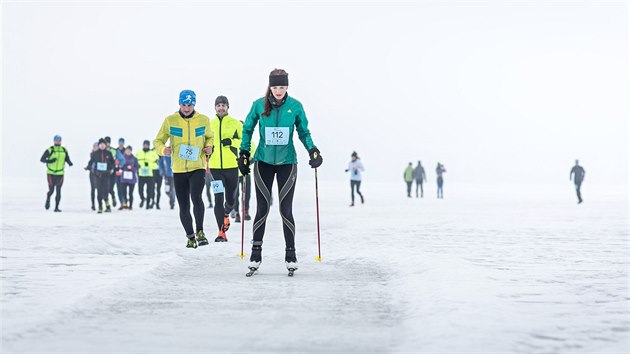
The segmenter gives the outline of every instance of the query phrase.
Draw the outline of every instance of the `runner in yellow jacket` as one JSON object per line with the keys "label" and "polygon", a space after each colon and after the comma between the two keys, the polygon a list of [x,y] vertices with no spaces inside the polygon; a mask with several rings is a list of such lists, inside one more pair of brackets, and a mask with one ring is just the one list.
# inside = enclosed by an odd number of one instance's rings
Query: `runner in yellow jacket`
{"label": "runner in yellow jacket", "polygon": [[218,235],[214,242],[227,242],[227,237],[225,233],[230,228],[230,213],[233,209],[235,204],[235,194],[238,184],[238,149],[241,143],[243,125],[237,120],[228,115],[229,102],[226,96],[218,96],[215,100],[215,105],[216,115],[210,122],[210,126],[214,136],[214,146],[218,147],[210,159],[210,167],[213,180],[212,185],[213,192],[215,195],[214,212],[218,229]]}
{"label": "runner in yellow jacket", "polygon": [[[196,95],[192,90],[183,90],[179,97],[179,111],[166,117],[153,143],[156,151],[161,156],[172,156],[172,167],[174,178],[174,185],[179,208],[180,220],[185,230],[188,241],[186,247],[191,248],[207,245],[208,241],[203,231],[204,207],[202,196],[204,185],[204,177],[207,167],[207,156],[211,156],[214,143],[214,136],[210,126],[208,117],[195,111]],[[192,199],[196,228],[196,233],[194,232],[190,210],[190,203]],[[170,139],[170,146],[165,145]]]}

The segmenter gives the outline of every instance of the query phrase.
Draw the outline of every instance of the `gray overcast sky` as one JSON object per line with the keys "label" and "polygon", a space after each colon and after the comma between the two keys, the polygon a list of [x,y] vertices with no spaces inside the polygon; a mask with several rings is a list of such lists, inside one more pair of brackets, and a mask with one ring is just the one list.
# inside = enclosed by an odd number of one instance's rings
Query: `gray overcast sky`
{"label": "gray overcast sky", "polygon": [[[30,2],[2,1],[3,78],[2,163],[4,178],[20,177],[24,174],[45,174],[45,168],[37,161],[56,133],[62,135],[76,165],[70,173],[80,179],[92,142],[102,136],[123,137],[137,149],[143,139],[153,139],[164,117],[177,110],[178,91],[189,87],[198,93],[197,110],[212,116],[214,98],[221,93],[230,98],[232,116],[243,120],[253,101],[264,93],[269,71],[278,66],[290,73],[290,93],[304,103],[314,140],[325,159],[322,173],[326,178],[347,179],[343,172],[352,151],[357,150],[368,170],[365,177],[377,180],[393,179],[398,183],[407,162],[421,159],[430,171],[439,160],[447,166],[447,180],[476,183],[493,181],[542,183],[567,181],[574,158],[580,158],[592,183],[628,183],[628,22],[626,2],[519,1],[362,3],[230,2]],[[306,167],[307,154],[300,145],[302,169]]]}

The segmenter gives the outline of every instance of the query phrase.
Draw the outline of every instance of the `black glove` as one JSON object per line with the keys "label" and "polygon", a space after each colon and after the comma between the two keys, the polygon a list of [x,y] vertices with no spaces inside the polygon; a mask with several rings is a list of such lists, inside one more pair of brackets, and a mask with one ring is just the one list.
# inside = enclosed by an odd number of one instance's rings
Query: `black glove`
{"label": "black glove", "polygon": [[56,159],[58,158],[51,158],[53,159],[49,159],[48,158],[47,163],[53,163],[58,160]]}
{"label": "black glove", "polygon": [[309,159],[309,165],[313,168],[317,168],[322,164],[323,160],[321,156],[320,151],[315,147],[309,150],[310,161]]}
{"label": "black glove", "polygon": [[68,162],[68,164],[71,168],[73,165],[73,163],[72,162]]}
{"label": "black glove", "polygon": [[245,176],[249,174],[250,172],[250,152],[245,150],[241,150],[239,154],[238,163],[238,167],[242,175]]}
{"label": "black glove", "polygon": [[222,140],[221,141],[222,145],[225,146],[230,146],[232,143],[231,139],[227,138]]}
{"label": "black glove", "polygon": [[145,167],[148,167],[149,165],[149,163],[148,162],[144,162]]}

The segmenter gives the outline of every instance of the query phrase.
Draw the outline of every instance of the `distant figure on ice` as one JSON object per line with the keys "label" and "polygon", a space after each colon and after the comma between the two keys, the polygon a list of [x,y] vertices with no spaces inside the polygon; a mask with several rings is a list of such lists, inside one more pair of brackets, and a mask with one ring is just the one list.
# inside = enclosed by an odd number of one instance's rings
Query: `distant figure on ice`
{"label": "distant figure on ice", "polygon": [[364,197],[360,191],[360,187],[362,178],[361,174],[364,170],[363,164],[355,151],[353,151],[351,155],[351,161],[349,162],[348,169],[345,170],[345,172],[350,172],[351,198],[351,207],[354,206],[354,201],[355,197],[354,192],[355,186],[358,195],[360,196],[362,205],[364,202]]}
{"label": "distant figure on ice", "polygon": [[575,166],[571,169],[570,174],[570,180],[573,179],[575,186],[578,199],[578,204],[582,203],[583,201],[582,197],[581,196],[581,185],[584,179],[585,173],[585,171],[583,167],[579,165],[579,160],[575,160]]}
{"label": "distant figure on ice", "polygon": [[423,199],[423,184],[426,180],[426,174],[424,169],[421,163],[421,161],[418,161],[418,165],[416,167],[413,172],[413,174],[416,184],[416,198],[418,198],[418,187],[420,187],[421,194],[420,195]]}
{"label": "distant figure on ice", "polygon": [[61,188],[63,183],[65,163],[68,163],[69,167],[73,165],[70,159],[67,151],[65,147],[61,146],[61,136],[55,134],[54,139],[54,145],[45,150],[40,160],[43,163],[47,164],[47,178],[49,190],[47,194],[45,205],[47,211],[50,207],[50,199],[56,188],[55,208],[53,212],[61,212],[59,205],[61,197]]}
{"label": "distant figure on ice", "polygon": [[412,185],[414,178],[414,169],[411,162],[409,162],[409,163],[406,169],[405,169],[403,177],[407,185],[407,195],[410,199],[411,197],[411,191]]}
{"label": "distant figure on ice", "polygon": [[[91,192],[91,209],[96,211],[95,206],[95,202],[97,187],[97,182],[95,174],[93,171],[95,167],[91,165],[91,154],[90,155],[90,160],[88,161],[88,165],[83,169],[89,171],[89,177]],[[98,142],[94,142],[91,153],[97,151],[99,148]]]}
{"label": "distant figure on ice", "polygon": [[173,172],[171,166],[171,156],[160,156],[159,163],[159,171],[160,175],[164,178],[165,182],[165,191],[169,198],[170,209],[174,209],[176,198],[174,186],[174,177]]}
{"label": "distant figure on ice", "polygon": [[96,178],[98,209],[98,214],[103,213],[103,200],[105,203],[105,212],[111,212],[111,208],[108,200],[110,188],[110,184],[109,180],[114,169],[115,165],[115,160],[110,150],[106,148],[106,143],[105,139],[101,138],[98,143],[98,150],[91,153],[91,158],[88,164],[91,168]]}
{"label": "distant figure on ice", "polygon": [[438,162],[436,169],[437,179],[437,184],[438,188],[437,191],[437,195],[438,199],[443,199],[443,184],[444,182],[443,177],[443,173],[447,171],[446,170],[442,164]]}
{"label": "distant figure on ice", "polygon": [[132,146],[126,146],[124,154],[124,163],[120,166],[121,170],[121,175],[119,178],[119,196],[122,200],[119,210],[127,209],[132,211],[133,205],[133,193],[138,179],[137,172],[140,166],[136,157],[132,153]]}

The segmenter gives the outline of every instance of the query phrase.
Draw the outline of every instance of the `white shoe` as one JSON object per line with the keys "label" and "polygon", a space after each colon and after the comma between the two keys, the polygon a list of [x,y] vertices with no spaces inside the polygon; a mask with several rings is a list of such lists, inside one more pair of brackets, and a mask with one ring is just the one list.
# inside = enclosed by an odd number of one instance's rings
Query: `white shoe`
{"label": "white shoe", "polygon": [[294,271],[298,269],[298,263],[296,262],[285,262],[288,270],[292,270]]}
{"label": "white shoe", "polygon": [[250,261],[250,263],[248,267],[251,270],[257,270],[259,267],[261,263],[261,262]]}

